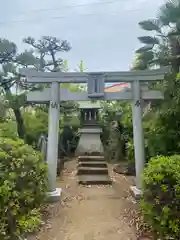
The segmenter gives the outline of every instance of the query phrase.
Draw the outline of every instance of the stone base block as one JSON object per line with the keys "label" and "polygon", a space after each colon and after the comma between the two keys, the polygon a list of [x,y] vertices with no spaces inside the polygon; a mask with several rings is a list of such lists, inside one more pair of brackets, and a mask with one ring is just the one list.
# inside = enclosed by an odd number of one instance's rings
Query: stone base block
{"label": "stone base block", "polygon": [[76,156],[84,155],[86,153],[98,152],[99,154],[103,154],[104,151],[102,143],[100,138],[100,134],[98,133],[82,133],[80,137],[76,151]]}
{"label": "stone base block", "polygon": [[141,196],[141,190],[139,189],[135,186],[131,186],[130,189],[132,195],[136,200],[140,200]]}
{"label": "stone base block", "polygon": [[47,192],[47,202],[51,203],[60,201],[60,198],[62,193],[62,189],[60,188],[56,188],[56,190],[52,192]]}

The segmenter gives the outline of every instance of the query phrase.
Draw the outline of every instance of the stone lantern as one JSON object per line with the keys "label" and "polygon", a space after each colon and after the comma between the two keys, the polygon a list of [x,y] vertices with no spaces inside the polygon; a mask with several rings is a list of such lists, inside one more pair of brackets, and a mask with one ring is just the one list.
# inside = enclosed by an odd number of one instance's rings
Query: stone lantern
{"label": "stone lantern", "polygon": [[103,153],[103,147],[102,143],[100,139],[100,134],[102,130],[99,125],[98,120],[99,120],[98,111],[101,107],[99,103],[95,102],[96,103],[90,102],[80,102],[79,107],[80,111],[81,125],[82,126],[79,130],[80,135],[80,139],[76,150],[76,154],[79,155],[84,154],[99,153],[101,156]]}

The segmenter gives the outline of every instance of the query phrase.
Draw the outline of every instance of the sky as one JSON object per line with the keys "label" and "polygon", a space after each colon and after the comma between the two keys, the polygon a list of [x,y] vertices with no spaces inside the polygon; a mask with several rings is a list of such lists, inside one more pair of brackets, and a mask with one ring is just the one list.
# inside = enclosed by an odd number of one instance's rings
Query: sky
{"label": "sky", "polygon": [[71,71],[77,68],[80,61],[83,60],[88,71],[122,71],[129,70],[135,53],[135,50],[141,46],[137,38],[138,36],[142,36],[148,34],[139,28],[138,22],[153,18],[157,15],[158,8],[164,3],[164,0],[76,0],[33,0],[29,1],[25,0],[7,0],[2,2],[0,12],[0,25],[1,37],[9,39],[17,44],[19,52],[29,47],[21,42],[24,37],[31,36],[38,40],[42,36],[53,36],[70,42],[72,49],[67,53],[62,53],[61,57],[67,60]]}

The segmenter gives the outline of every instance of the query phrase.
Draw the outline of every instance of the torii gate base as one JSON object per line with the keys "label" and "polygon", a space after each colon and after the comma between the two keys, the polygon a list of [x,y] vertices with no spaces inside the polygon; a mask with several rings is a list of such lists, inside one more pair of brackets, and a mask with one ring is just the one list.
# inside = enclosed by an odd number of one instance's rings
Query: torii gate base
{"label": "torii gate base", "polygon": [[62,192],[62,189],[60,188],[56,188],[56,190],[52,192],[47,192],[46,195],[47,196],[46,200],[48,203],[52,203],[60,201],[61,196]]}
{"label": "torii gate base", "polygon": [[139,189],[135,186],[131,186],[130,189],[131,193],[136,200],[140,200],[141,196],[141,190]]}

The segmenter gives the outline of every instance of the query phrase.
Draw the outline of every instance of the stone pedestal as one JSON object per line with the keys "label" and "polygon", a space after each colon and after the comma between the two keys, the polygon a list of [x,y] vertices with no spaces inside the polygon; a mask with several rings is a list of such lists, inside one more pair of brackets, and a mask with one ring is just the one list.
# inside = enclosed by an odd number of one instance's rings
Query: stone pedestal
{"label": "stone pedestal", "polygon": [[140,200],[141,196],[141,190],[139,189],[135,186],[131,186],[130,189],[132,195],[135,199],[136,200]]}
{"label": "stone pedestal", "polygon": [[86,153],[90,154],[91,153],[98,153],[103,154],[104,151],[102,143],[100,138],[101,128],[100,128],[96,126],[85,126],[79,130],[80,134],[81,134],[80,138],[76,151],[76,155],[78,156],[83,155]]}
{"label": "stone pedestal", "polygon": [[62,189],[60,188],[56,188],[56,190],[51,192],[47,192],[46,197],[47,197],[46,200],[48,203],[52,203],[60,201],[60,198],[62,193]]}

